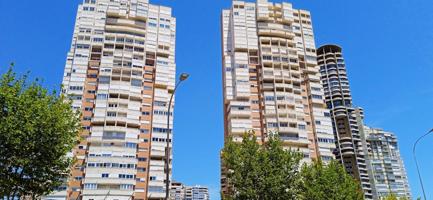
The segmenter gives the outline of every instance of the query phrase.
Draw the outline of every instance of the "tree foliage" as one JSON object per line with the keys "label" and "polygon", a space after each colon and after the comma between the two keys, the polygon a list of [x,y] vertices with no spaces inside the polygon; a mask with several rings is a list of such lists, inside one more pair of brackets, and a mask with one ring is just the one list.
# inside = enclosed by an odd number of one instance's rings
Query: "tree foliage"
{"label": "tree foliage", "polygon": [[316,161],[309,165],[305,164],[302,168],[301,172],[302,178],[301,190],[302,190],[301,194],[299,199],[306,200],[321,200],[325,199],[342,200],[363,200],[364,198],[362,190],[360,185],[353,177],[346,173],[345,169],[341,164],[336,161],[332,161],[325,165],[321,161]]}
{"label": "tree foliage", "polygon": [[243,136],[242,143],[238,143],[228,140],[222,153],[222,158],[227,174],[228,182],[232,190],[228,196],[224,196],[223,199],[250,200],[261,200],[265,199],[286,200],[295,199],[299,190],[297,184],[299,180],[299,175],[298,170],[300,161],[302,157],[299,153],[288,151],[283,149],[281,141],[276,134],[270,136],[267,141],[263,145],[259,145],[256,138],[251,132]]}
{"label": "tree foliage", "polygon": [[398,200],[398,197],[394,194],[392,193],[383,198],[383,200]]}
{"label": "tree foliage", "polygon": [[230,138],[226,143],[222,153],[222,160],[229,189],[228,194],[223,194],[223,199],[244,200],[317,200],[331,199],[338,200],[363,200],[363,194],[359,183],[346,173],[344,168],[338,162],[333,161],[326,165],[319,162],[314,162],[311,164],[305,164],[301,167],[302,154],[288,150],[284,150],[282,143],[277,134],[271,134],[263,145],[258,144],[256,137],[251,133],[244,135],[241,143],[234,142]]}
{"label": "tree foliage", "polygon": [[408,198],[406,197],[399,197],[395,194],[394,193],[390,193],[390,194],[380,199],[387,200],[408,200]]}
{"label": "tree foliage", "polygon": [[48,90],[42,87],[40,81],[27,82],[27,76],[17,77],[11,67],[0,79],[0,197],[12,198],[25,196],[34,198],[43,195],[49,194],[56,187],[62,185],[62,179],[69,177],[69,169],[72,163],[72,159],[66,156],[77,142],[79,127],[79,114],[72,110],[70,103],[67,103],[64,97],[56,95],[55,92],[50,93]]}

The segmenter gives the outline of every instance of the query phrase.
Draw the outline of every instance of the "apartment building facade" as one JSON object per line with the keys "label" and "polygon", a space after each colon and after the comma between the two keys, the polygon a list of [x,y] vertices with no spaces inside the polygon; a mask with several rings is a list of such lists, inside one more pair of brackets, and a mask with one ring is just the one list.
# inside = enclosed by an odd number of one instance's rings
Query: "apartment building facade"
{"label": "apartment building facade", "polygon": [[336,45],[324,45],[317,49],[318,63],[320,67],[321,79],[324,89],[325,95],[325,99],[327,106],[331,111],[331,116],[334,129],[335,139],[337,148],[335,152],[336,157],[344,166],[347,172],[360,182],[366,199],[371,199],[376,198],[372,189],[371,180],[371,172],[368,166],[367,146],[364,135],[360,131],[360,126],[363,126],[363,108],[353,107],[351,93],[342,51],[340,47]]}
{"label": "apartment building facade", "polygon": [[337,150],[334,152],[337,158],[344,166],[347,172],[360,182],[366,199],[372,199],[376,197],[371,182],[371,172],[368,166],[367,144],[365,138],[359,126],[363,126],[363,120],[364,116],[362,108],[355,107],[352,103],[352,98],[344,60],[342,53],[342,49],[336,45],[324,45],[317,49],[318,63],[320,67],[321,78],[325,93],[325,99],[327,107],[331,110],[331,116],[334,129],[335,139]]}
{"label": "apartment building facade", "polygon": [[197,186],[199,185],[193,186],[187,186],[179,182],[174,182],[171,184],[170,195],[170,200],[208,200],[210,199],[209,192],[208,188],[204,186]]}
{"label": "apartment building facade", "polygon": [[[149,4],[148,0],[85,0],[79,6],[70,50],[67,57],[63,81],[64,88],[62,92],[71,99],[73,108],[81,112],[83,130],[80,135],[82,140],[72,152],[77,161],[73,169],[65,193],[66,199],[100,200],[157,199],[165,198],[165,179],[166,174],[165,165],[166,141],[173,137],[167,138],[167,116],[173,114],[168,112],[169,99],[175,85],[175,51],[176,19],[172,16],[171,8]],[[173,117],[171,117],[170,124],[172,128]]]}
{"label": "apartment building facade", "polygon": [[391,194],[395,194],[398,198],[405,197],[411,200],[411,193],[403,160],[400,154],[397,137],[393,133],[385,131],[381,129],[364,126],[364,131],[366,136],[366,140],[369,147],[368,153],[373,176],[374,185],[374,189],[379,199],[383,198]]}
{"label": "apartment building facade", "polygon": [[[233,1],[231,9],[223,10],[221,22],[222,23],[223,79],[225,138],[232,137],[235,141],[239,141],[245,132],[253,130],[260,143],[266,141],[266,136],[271,132],[277,132],[283,141],[285,147],[302,152],[306,161],[320,158],[326,161],[334,158],[333,153],[335,146],[330,113],[324,102],[324,95],[317,64],[314,37],[310,11],[294,9],[290,3],[273,3],[266,0],[258,0],[255,2]],[[226,181],[223,174],[222,181],[222,187],[226,187]]]}

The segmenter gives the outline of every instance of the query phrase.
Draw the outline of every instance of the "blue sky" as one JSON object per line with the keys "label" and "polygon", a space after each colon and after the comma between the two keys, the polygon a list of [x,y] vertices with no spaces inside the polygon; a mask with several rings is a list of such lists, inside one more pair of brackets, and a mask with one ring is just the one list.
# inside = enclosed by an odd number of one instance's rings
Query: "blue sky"
{"label": "blue sky", "polygon": [[[295,8],[311,10],[317,46],[328,43],[335,43],[343,46],[354,102],[365,109],[366,123],[371,126],[379,127],[396,133],[399,138],[401,152],[405,162],[414,196],[421,196],[421,189],[419,185],[411,152],[412,145],[416,138],[433,127],[433,8],[431,0],[376,0],[354,1],[330,0],[323,1],[311,0],[291,0]],[[222,9],[230,6],[231,0],[151,0],[152,3],[172,6],[177,20],[177,71],[190,73],[191,77],[178,91],[175,114],[174,178],[189,185],[198,184],[210,186],[213,199],[219,199],[219,152],[223,144],[222,85],[221,70],[220,13]],[[82,1],[76,0],[52,0],[38,1],[30,0],[14,1],[0,0],[0,72],[4,72],[8,64],[14,61],[19,72],[31,71],[33,76],[43,78],[46,86],[52,88],[58,88],[61,82],[66,55],[70,45],[77,5]],[[418,155],[428,197],[433,199],[433,141],[432,135],[419,145]]]}

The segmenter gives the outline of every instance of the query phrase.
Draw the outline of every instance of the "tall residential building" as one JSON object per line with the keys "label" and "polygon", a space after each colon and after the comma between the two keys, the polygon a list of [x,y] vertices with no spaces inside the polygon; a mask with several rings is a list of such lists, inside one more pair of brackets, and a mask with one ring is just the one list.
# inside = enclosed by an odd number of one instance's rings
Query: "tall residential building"
{"label": "tall residential building", "polygon": [[208,188],[203,186],[185,186],[184,184],[177,182],[173,182],[171,185],[170,196],[170,200],[210,200]]}
{"label": "tall residential building", "polygon": [[81,141],[72,152],[77,161],[70,176],[66,195],[68,199],[98,200],[161,199],[165,198],[165,152],[167,137],[167,116],[172,114],[167,112],[169,99],[175,85],[175,36],[176,20],[172,17],[171,8],[149,4],[148,0],[85,0],[79,5],[71,47],[67,57],[63,80],[64,92],[72,101],[73,108],[82,112],[82,124]]}
{"label": "tall residential building", "polygon": [[379,198],[383,198],[392,193],[400,197],[406,197],[411,199],[411,194],[407,176],[403,161],[400,155],[397,137],[393,133],[384,131],[382,129],[372,128],[364,126],[364,130],[369,148],[369,157],[374,179],[375,190]]}
{"label": "tall residential building", "polygon": [[[310,11],[293,9],[291,3],[272,3],[265,0],[258,0],[254,3],[234,0],[230,9],[222,11],[222,22],[223,78],[225,137],[231,136],[238,141],[245,132],[253,129],[259,141],[265,141],[268,132],[278,132],[286,147],[303,153],[306,161],[319,158],[326,161],[334,158],[333,152],[335,148],[334,138],[329,111],[324,103],[323,88],[320,81],[320,74],[317,64],[314,38]],[[225,180],[223,175],[221,186],[225,187]]]}
{"label": "tall residential building", "polygon": [[371,175],[368,165],[367,145],[364,136],[360,130],[360,126],[363,126],[363,110],[353,106],[351,94],[344,61],[342,54],[342,49],[336,45],[325,45],[317,49],[318,61],[318,65],[320,66],[321,78],[325,94],[325,100],[328,108],[331,109],[331,116],[333,124],[336,144],[337,148],[335,152],[336,157],[345,167],[347,172],[360,181],[366,199],[371,199],[376,198],[372,190],[372,186],[370,181]]}

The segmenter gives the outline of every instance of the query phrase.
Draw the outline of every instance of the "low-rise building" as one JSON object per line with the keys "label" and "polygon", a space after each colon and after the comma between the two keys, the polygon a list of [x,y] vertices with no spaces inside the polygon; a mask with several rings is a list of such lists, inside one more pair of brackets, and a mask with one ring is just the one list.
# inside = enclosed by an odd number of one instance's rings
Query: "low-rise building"
{"label": "low-rise building", "polygon": [[210,200],[209,195],[208,188],[204,186],[198,186],[200,185],[192,186],[187,186],[179,182],[178,182],[173,181],[171,185],[170,194],[170,200]]}

